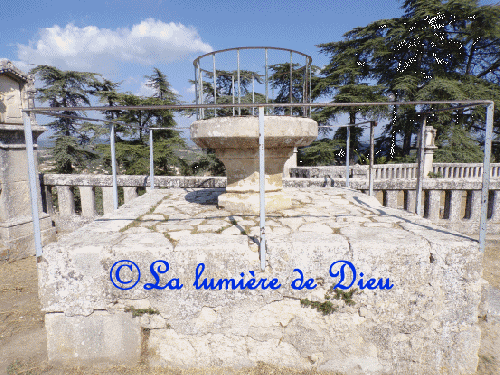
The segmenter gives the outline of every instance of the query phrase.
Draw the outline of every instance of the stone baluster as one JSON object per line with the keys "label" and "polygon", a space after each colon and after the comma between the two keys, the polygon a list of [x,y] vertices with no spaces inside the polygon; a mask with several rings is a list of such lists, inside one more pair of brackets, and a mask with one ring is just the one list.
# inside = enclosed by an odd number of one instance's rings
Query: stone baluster
{"label": "stone baluster", "polygon": [[44,192],[44,197],[46,205],[47,213],[48,214],[51,216],[55,215],[56,213],[54,207],[52,196],[52,186],[44,186],[45,194]]}
{"label": "stone baluster", "polygon": [[470,213],[469,220],[473,222],[478,222],[480,221],[481,209],[481,190],[472,190],[471,192],[470,207]]}
{"label": "stone baluster", "polygon": [[462,213],[461,209],[462,203],[462,199],[463,191],[461,190],[451,190],[449,195],[449,220],[452,222],[459,222],[462,218]]}
{"label": "stone baluster", "polygon": [[427,205],[427,218],[432,221],[436,221],[440,219],[440,203],[441,191],[439,190],[429,190],[428,193],[428,199],[426,203]]}
{"label": "stone baluster", "polygon": [[82,212],[82,216],[87,218],[91,218],[96,216],[95,207],[95,199],[94,188],[91,186],[81,186],[79,187],[81,199]]}
{"label": "stone baluster", "polygon": [[137,187],[123,187],[124,191],[124,202],[127,203],[134,199],[138,196],[137,191]]}
{"label": "stone baluster", "polygon": [[385,200],[385,205],[388,207],[392,208],[396,208],[398,207],[397,202],[398,191],[396,190],[386,190],[385,195],[386,199]]}
{"label": "stone baluster", "polygon": [[415,213],[416,201],[416,191],[414,190],[406,190],[405,192],[405,196],[404,209],[412,213]]}
{"label": "stone baluster", "polygon": [[492,222],[496,223],[500,223],[500,190],[493,190],[493,209],[492,216],[490,220]]}
{"label": "stone baluster", "polygon": [[113,187],[102,187],[103,199],[103,211],[104,215],[111,213],[114,211],[113,195]]}
{"label": "stone baluster", "polygon": [[72,191],[70,186],[57,186],[57,191],[59,211],[59,216],[71,216],[75,215],[75,208],[74,195]]}

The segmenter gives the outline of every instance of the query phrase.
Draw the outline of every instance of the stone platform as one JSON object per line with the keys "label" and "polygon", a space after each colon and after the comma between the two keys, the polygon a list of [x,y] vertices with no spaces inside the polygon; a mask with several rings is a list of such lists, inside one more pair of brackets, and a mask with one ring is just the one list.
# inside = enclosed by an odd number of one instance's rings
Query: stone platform
{"label": "stone platform", "polygon": [[[298,368],[314,368],[349,374],[473,374],[476,370],[481,333],[478,324],[478,308],[481,297],[481,259],[477,242],[465,236],[436,226],[427,220],[400,210],[382,207],[377,200],[353,190],[336,188],[286,189],[292,199],[292,208],[267,215],[267,265],[265,273],[260,271],[257,216],[236,216],[216,206],[217,198],[225,189],[175,189],[155,190],[126,204],[113,214],[104,217],[45,247],[43,258],[39,263],[39,291],[47,328],[49,361],[68,363],[138,363],[143,342],[148,349],[150,365],[190,368],[222,367],[231,368],[252,367],[259,361]],[[282,287],[228,290],[220,283],[222,290],[195,289],[206,279],[219,279],[250,280],[252,270],[256,280],[277,278]],[[351,262],[357,272],[355,283],[350,289],[358,288],[351,297],[327,290],[340,281],[340,264],[330,266],[340,260]],[[299,268],[305,280],[312,279],[315,290],[295,290],[290,286],[299,276]],[[391,289],[358,289],[362,272],[365,286],[370,277],[383,286],[394,285]],[[333,311],[327,316],[310,305],[326,307],[329,300]],[[345,286],[352,280],[352,272],[345,266]],[[182,283],[182,289],[155,289],[152,285],[178,287]],[[153,267],[160,282],[150,272],[151,263],[164,260]],[[203,273],[196,279],[201,262],[205,265]]]}

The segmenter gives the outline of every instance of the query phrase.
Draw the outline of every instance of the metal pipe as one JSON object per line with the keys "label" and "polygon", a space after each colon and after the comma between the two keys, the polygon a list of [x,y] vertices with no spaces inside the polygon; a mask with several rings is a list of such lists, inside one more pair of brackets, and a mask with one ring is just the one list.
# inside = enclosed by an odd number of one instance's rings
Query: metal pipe
{"label": "metal pipe", "polygon": [[[202,95],[202,88],[200,84],[200,78],[201,72],[199,62],[197,68],[198,68],[197,81],[196,88],[197,86],[197,94],[198,96],[197,101],[197,105],[202,104],[202,99],[201,101]],[[198,119],[202,119],[202,108],[199,108],[198,113]]]}
{"label": "metal pipe", "polygon": [[[235,100],[235,96],[234,75],[232,75],[232,102],[234,106]],[[235,107],[233,106],[232,108],[233,112],[233,116],[235,116]]]}
{"label": "metal pipe", "polygon": [[265,147],[264,142],[265,138],[264,115],[264,108],[259,106],[259,192],[260,214],[260,238],[259,245],[261,265],[261,270],[265,272],[266,256],[265,226]]}
{"label": "metal pipe", "polygon": [[[238,104],[242,103],[241,102],[241,90],[240,71],[240,52],[238,48],[237,53],[237,69],[238,87]],[[241,107],[238,107],[238,115],[241,116]]]}
{"label": "metal pipe", "polygon": [[347,127],[347,133],[346,152],[346,187],[349,188],[349,161],[350,143],[350,127]]}
{"label": "metal pipe", "polygon": [[481,194],[481,213],[480,220],[479,243],[479,250],[484,253],[487,227],[487,218],[490,177],[490,164],[491,148],[493,128],[494,106],[493,102],[487,106],[486,115],[486,126],[485,145],[483,165],[482,187]]}
{"label": "metal pipe", "polygon": [[[204,104],[204,96],[203,79],[203,73],[200,69],[200,104]],[[201,116],[203,120],[204,118],[204,108],[201,108]]]}
{"label": "metal pipe", "polygon": [[[215,57],[215,53],[213,56],[213,73],[214,97],[214,104],[218,103],[217,102],[216,87],[216,70]],[[214,110],[214,117],[217,117],[217,111],[215,107]]]}
{"label": "metal pipe", "polygon": [[37,257],[42,256],[42,246],[40,226],[39,218],[38,203],[37,176],[35,165],[33,141],[32,134],[30,112],[26,110],[23,114],[24,133],[26,145],[28,168],[30,196],[33,224],[34,234],[34,243]]}
{"label": "metal pipe", "polygon": [[[199,104],[198,101],[198,77],[197,72],[198,70],[196,65],[194,66],[195,74],[195,100],[197,105]],[[200,109],[198,109],[197,114],[197,120],[201,119],[200,118],[200,113],[199,115]]]}
{"label": "metal pipe", "polygon": [[[290,52],[290,85],[289,89],[290,93],[289,92],[290,99],[290,103],[292,103],[292,89],[293,91],[292,84],[293,79],[292,74],[293,76],[292,58],[293,52]],[[290,116],[292,116],[293,112],[293,110],[291,106],[290,108]]]}
{"label": "metal pipe", "polygon": [[370,125],[370,149],[369,170],[369,195],[373,197],[373,186],[374,180],[373,176],[374,158],[374,127],[376,126],[376,122],[371,120]]}
{"label": "metal pipe", "polygon": [[[309,100],[311,103],[312,99],[312,83],[311,85],[312,79],[312,66],[310,63],[309,68]],[[312,116],[312,108],[310,105],[309,110],[309,118],[313,117]]]}
{"label": "metal pipe", "polygon": [[118,196],[117,185],[116,166],[115,145],[115,131],[114,124],[111,124],[110,129],[111,127],[110,134],[110,138],[112,169],[112,176],[113,196],[113,200],[114,210],[118,209]]}
{"label": "metal pipe", "polygon": [[[306,95],[307,77],[307,56],[305,59],[304,73],[303,76],[303,87],[302,96],[303,94],[302,101],[304,103],[306,103]],[[302,114],[305,118],[307,116],[306,112],[306,108],[304,105],[302,108]]]}
{"label": "metal pipe", "polygon": [[150,185],[151,189],[154,189],[154,156],[153,158],[154,153],[153,146],[154,148],[153,139],[153,131],[150,127],[149,136],[150,156]]}
{"label": "metal pipe", "polygon": [[[265,52],[265,99],[266,105],[268,102],[268,51],[266,47]],[[267,113],[269,116],[269,108],[267,108]]]}
{"label": "metal pipe", "polygon": [[421,217],[421,206],[423,185],[424,171],[423,172],[424,166],[424,144],[425,140],[424,137],[425,135],[426,117],[424,117],[421,127],[420,132],[420,141],[418,153],[417,179],[416,190],[416,194],[415,213]]}
{"label": "metal pipe", "polygon": [[[255,81],[255,77],[256,76],[252,75],[252,103],[255,103],[255,95],[254,97],[255,92],[254,85]],[[252,107],[252,116],[256,115],[255,114],[255,107]]]}
{"label": "metal pipe", "polygon": [[[30,110],[31,112],[43,114],[46,112],[69,111],[114,111],[137,110],[166,110],[170,109],[174,110],[198,108],[232,108],[233,104],[216,104],[187,104],[143,106],[99,106],[95,107],[91,106],[87,107],[41,107]],[[399,102],[376,102],[344,103],[305,103],[309,107],[363,107],[372,106],[377,107],[382,106],[405,105],[422,105],[426,104],[430,105],[447,104],[458,104],[466,102],[471,106],[488,105],[493,101],[487,100],[478,100],[476,101],[421,101]],[[237,106],[245,108],[250,108],[254,105],[251,103],[243,103]],[[275,107],[276,103],[263,104],[265,103],[258,103],[264,107]],[[288,103],[280,103],[280,107],[290,107],[295,105]],[[24,113],[29,110],[23,109]]]}

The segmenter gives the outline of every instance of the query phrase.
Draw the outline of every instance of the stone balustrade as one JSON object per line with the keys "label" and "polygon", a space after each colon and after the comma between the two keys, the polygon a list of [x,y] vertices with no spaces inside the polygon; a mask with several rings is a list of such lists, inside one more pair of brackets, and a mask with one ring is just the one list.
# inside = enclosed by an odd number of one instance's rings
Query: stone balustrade
{"label": "stone balustrade", "polygon": [[[482,163],[433,163],[433,173],[443,176],[445,178],[482,178]],[[416,179],[417,175],[417,163],[405,163],[403,164],[375,164],[373,170],[374,176],[374,180],[379,180],[399,178]],[[294,178],[322,178],[326,177],[333,178],[345,178],[346,166],[325,166],[323,167],[296,167],[290,169],[290,176]],[[351,177],[368,178],[368,165],[354,165],[350,167]],[[500,163],[494,163],[489,166],[491,170],[490,174],[491,178],[500,178]]]}
{"label": "stone balustrade", "polygon": [[[432,179],[426,178],[423,183],[423,197],[422,206],[425,217],[440,225],[463,232],[473,233],[478,231],[480,212],[481,178],[472,179],[442,178]],[[113,209],[112,175],[69,175],[47,174],[42,177],[44,207],[51,216],[55,217],[92,219],[97,216],[96,211],[95,188],[102,188],[102,207],[104,214],[112,213]],[[404,209],[411,212],[415,210],[416,180],[409,178],[392,178],[383,180],[379,179],[374,181],[374,192],[379,200],[387,207]],[[209,177],[155,176],[155,186],[161,188],[224,188],[226,184],[226,177]],[[489,232],[500,232],[500,179],[493,177],[490,184],[488,211]],[[123,189],[123,201],[126,203],[138,196],[138,188],[147,188],[149,184],[149,176],[137,176],[119,175],[116,184]],[[293,178],[283,179],[283,187],[289,188],[345,186],[345,181],[339,178],[322,177],[324,178]],[[351,178],[349,187],[368,192],[368,182],[366,178]],[[400,176],[410,172],[409,167],[400,167],[400,169],[386,169],[384,173],[393,173]],[[75,188],[80,191],[81,213],[75,214]],[[57,197],[57,213],[52,202],[53,189]]]}

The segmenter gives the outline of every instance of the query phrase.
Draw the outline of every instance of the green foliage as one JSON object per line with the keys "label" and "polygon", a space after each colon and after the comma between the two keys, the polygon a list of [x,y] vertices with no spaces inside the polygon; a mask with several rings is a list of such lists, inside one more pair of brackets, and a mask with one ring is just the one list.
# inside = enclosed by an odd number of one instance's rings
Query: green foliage
{"label": "green foliage", "polygon": [[[47,103],[51,107],[73,107],[90,105],[90,95],[96,92],[101,84],[99,74],[86,72],[62,71],[54,67],[45,65],[39,65],[31,70],[30,74],[35,75],[44,85],[37,93],[37,99],[42,103]],[[84,168],[88,161],[97,157],[88,147],[83,147],[91,142],[94,128],[89,123],[79,124],[76,120],[69,118],[57,118],[47,125],[55,131],[52,138],[56,140],[53,152],[56,159],[56,173],[71,173],[77,168]],[[76,116],[87,116],[84,112],[65,111],[61,114]]]}
{"label": "green foliage", "polygon": [[[319,311],[324,315],[329,315],[338,310],[338,307],[335,307],[331,301],[329,300],[333,298],[339,300],[343,300],[347,306],[353,306],[356,302],[351,298],[356,294],[358,290],[357,288],[351,289],[349,291],[345,291],[338,289],[333,289],[334,285],[332,285],[326,293],[324,297],[325,301],[323,302],[316,301],[312,301],[308,299],[300,299],[301,306],[306,307],[310,307]],[[332,297],[332,292],[334,294]]]}
{"label": "green foliage", "polygon": [[428,172],[428,177],[431,178],[443,178],[443,174],[442,176],[441,172],[435,173],[431,171],[432,172]]}
{"label": "green foliage", "polygon": [[[153,155],[155,175],[175,175],[179,172],[183,174],[189,174],[190,169],[187,163],[176,155],[176,150],[186,146],[184,140],[180,137],[179,132],[173,129],[176,124],[172,110],[130,110],[128,111],[110,111],[106,114],[107,118],[122,122],[130,126],[116,126],[115,152],[119,173],[132,175],[142,174],[149,174],[149,129],[153,127],[162,129],[153,131]],[[101,101],[111,106],[130,106],[175,104],[179,103],[177,94],[173,92],[166,76],[158,68],[153,68],[153,75],[144,77],[149,79],[148,86],[152,87],[155,91],[152,97],[145,98],[128,93],[120,93],[116,91],[118,85],[106,80],[98,94]],[[99,145],[98,149],[103,154],[105,167],[111,168],[111,158],[109,145]]]}
{"label": "green foliage", "polygon": [[190,165],[191,170],[193,171],[195,175],[202,175],[207,172],[210,176],[226,176],[224,164],[216,157],[213,150],[207,150],[207,154],[202,154],[198,159]]}
{"label": "green foliage", "polygon": [[[407,0],[404,4],[405,15],[401,17],[376,21],[364,27],[358,27],[345,34],[342,41],[319,45],[321,52],[331,56],[330,63],[321,71],[322,77],[316,81],[313,96],[331,95],[334,101],[383,101],[390,97],[396,101],[427,100],[463,100],[490,99],[496,102],[495,128],[500,126],[498,106],[500,102],[500,7],[493,5],[479,5],[478,0],[456,0],[452,1],[432,0]],[[436,127],[441,148],[453,145],[460,147],[456,140],[464,134],[469,138],[464,152],[450,149],[436,152],[441,158],[455,162],[466,162],[477,159],[481,151],[479,144],[473,140],[479,138],[478,133],[469,131],[478,127],[484,128],[484,107],[478,107],[472,110],[459,109],[452,112],[442,112],[428,118],[427,124]],[[417,117],[413,106],[393,106],[388,113],[366,108],[351,108],[348,112],[352,121],[357,112],[365,116],[382,116],[391,119],[378,143],[377,155],[396,160],[408,155],[422,119]],[[324,109],[316,113],[316,119],[323,123],[334,119],[338,109]],[[426,105],[422,109],[427,110],[438,109],[442,107]],[[402,146],[396,146],[396,136],[403,140]]]}
{"label": "green foliage", "polygon": [[124,310],[126,312],[132,312],[132,317],[139,317],[145,314],[158,315],[161,313],[158,310],[150,308],[142,309],[138,309],[131,307],[129,307]]}
{"label": "green foliage", "polygon": [[[342,157],[338,155],[340,150],[345,147],[345,142],[337,139],[333,140],[327,139],[319,139],[321,140],[313,141],[311,145],[303,148],[300,148],[297,157],[298,158],[297,162],[299,166],[324,166],[340,164]],[[344,157],[345,159],[345,152]]]}

